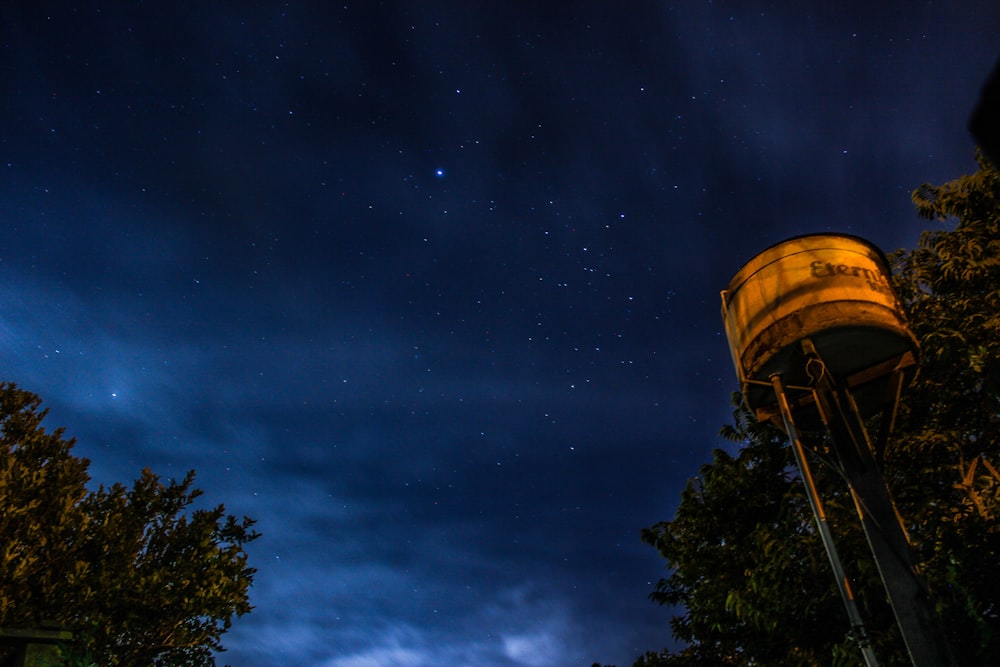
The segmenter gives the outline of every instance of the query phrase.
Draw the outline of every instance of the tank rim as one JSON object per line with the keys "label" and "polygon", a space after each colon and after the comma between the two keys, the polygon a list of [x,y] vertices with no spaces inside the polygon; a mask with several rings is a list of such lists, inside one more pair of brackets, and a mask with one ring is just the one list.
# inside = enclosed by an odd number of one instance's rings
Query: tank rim
{"label": "tank rim", "polygon": [[870,240],[864,237],[854,234],[843,232],[808,232],[788,237],[773,243],[757,252],[741,265],[739,270],[734,273],[734,276],[740,273],[741,270],[759,256],[765,254],[770,250],[789,242],[804,238],[817,237],[834,237],[850,239],[861,243],[869,247],[875,251],[887,270],[891,268],[886,254],[880,247]]}

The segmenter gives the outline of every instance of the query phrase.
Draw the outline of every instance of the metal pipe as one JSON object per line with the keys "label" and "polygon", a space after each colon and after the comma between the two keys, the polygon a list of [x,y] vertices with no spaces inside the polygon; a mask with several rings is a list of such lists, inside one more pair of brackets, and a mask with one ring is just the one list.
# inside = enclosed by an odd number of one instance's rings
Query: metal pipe
{"label": "metal pipe", "polygon": [[826,518],[826,514],[794,423],[780,374],[776,373],[770,376],[772,385],[791,446],[800,471],[808,500],[816,520],[817,526],[851,625],[851,631],[857,642],[868,667],[877,667],[878,663],[873,651],[849,581],[844,571]]}

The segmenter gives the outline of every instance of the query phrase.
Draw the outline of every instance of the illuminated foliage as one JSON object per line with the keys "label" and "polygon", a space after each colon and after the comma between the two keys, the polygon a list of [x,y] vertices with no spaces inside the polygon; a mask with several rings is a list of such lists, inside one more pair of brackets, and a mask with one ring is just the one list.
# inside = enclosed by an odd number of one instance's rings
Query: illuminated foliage
{"label": "illuminated foliage", "polygon": [[72,456],[73,440],[63,439],[61,429],[48,434],[41,424],[45,416],[38,397],[7,383],[0,386],[0,627],[26,628],[56,625],[73,631],[74,641],[67,649],[71,664],[124,665],[213,665],[212,651],[222,649],[220,639],[234,617],[250,612],[248,593],[255,570],[247,565],[246,545],[258,536],[250,519],[225,515],[224,507],[191,509],[201,492],[193,487],[193,471],[180,481],[164,482],[146,469],[130,488],[120,484],[88,491],[88,460]]}

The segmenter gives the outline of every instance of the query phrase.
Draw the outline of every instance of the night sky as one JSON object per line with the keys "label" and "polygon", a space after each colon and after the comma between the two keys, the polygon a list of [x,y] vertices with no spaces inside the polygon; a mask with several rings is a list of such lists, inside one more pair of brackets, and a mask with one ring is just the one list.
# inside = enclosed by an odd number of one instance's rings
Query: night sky
{"label": "night sky", "polygon": [[745,260],[776,241],[806,232],[833,231],[863,235],[887,251],[913,246],[922,228],[908,196],[923,181],[939,183],[976,170],[967,120],[1000,50],[1000,2],[892,3],[867,1],[835,3],[587,2],[4,2],[0,7],[0,376],[38,394],[92,465],[93,484],[132,481],[146,465],[168,479],[195,468],[205,501],[256,518],[263,537],[251,545],[256,609],[226,634],[224,661],[236,666],[310,665],[356,667],[629,665],[639,653],[671,645],[668,610],[647,600],[665,565],[638,531],[674,514],[682,487],[718,446],[736,383],[719,315],[719,293]]}

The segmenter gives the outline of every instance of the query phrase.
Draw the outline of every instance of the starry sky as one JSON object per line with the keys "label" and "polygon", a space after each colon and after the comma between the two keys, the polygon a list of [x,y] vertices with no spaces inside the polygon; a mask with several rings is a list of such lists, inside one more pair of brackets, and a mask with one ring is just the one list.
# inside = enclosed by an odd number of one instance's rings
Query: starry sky
{"label": "starry sky", "polygon": [[226,634],[224,661],[236,666],[307,665],[355,667],[628,665],[641,652],[671,645],[668,610],[647,599],[665,564],[639,537],[639,530],[674,514],[682,487],[718,446],[736,383],[719,315],[719,292],[747,259],[774,242],[806,232],[833,231],[863,235],[887,251],[913,245],[925,224],[913,212],[908,193],[923,182],[942,182],[976,170],[967,120],[1000,49],[1000,5],[992,1],[785,3],[701,2],[292,2],[5,2],[0,15],[0,376],[43,396],[52,428],[63,425],[92,464],[93,484],[133,480],[146,465],[168,479],[195,468],[207,502],[256,518],[263,537],[251,545],[254,611]]}

